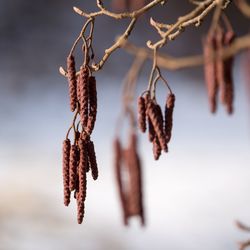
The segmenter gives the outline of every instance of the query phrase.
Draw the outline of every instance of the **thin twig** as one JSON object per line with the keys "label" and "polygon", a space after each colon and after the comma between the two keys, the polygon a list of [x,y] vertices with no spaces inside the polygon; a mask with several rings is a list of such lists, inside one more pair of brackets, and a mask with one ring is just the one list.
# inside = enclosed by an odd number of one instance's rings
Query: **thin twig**
{"label": "thin twig", "polygon": [[177,22],[176,23],[171,25],[168,30],[161,35],[161,39],[157,42],[153,44],[151,41],[147,41],[147,45],[150,49],[159,48],[166,44],[167,40],[172,40],[183,31],[184,31],[184,27],[186,27],[194,23],[198,23],[199,24],[206,15],[217,5],[217,1],[215,0],[207,0],[205,1],[204,1],[200,4],[192,11],[186,15],[178,18]]}

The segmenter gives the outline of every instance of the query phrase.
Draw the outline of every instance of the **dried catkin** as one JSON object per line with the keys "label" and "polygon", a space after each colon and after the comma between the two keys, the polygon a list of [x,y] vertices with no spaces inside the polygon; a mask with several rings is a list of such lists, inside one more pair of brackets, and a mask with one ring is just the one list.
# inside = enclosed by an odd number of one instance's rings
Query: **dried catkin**
{"label": "dried catkin", "polygon": [[122,168],[122,150],[120,142],[118,138],[115,138],[113,146],[114,148],[114,162],[115,174],[120,198],[122,207],[123,213],[124,224],[127,225],[128,223],[128,218],[126,206],[126,200],[123,188],[122,177],[121,175],[122,171],[121,166]]}
{"label": "dried catkin", "polygon": [[175,101],[175,95],[171,93],[171,94],[168,95],[165,106],[165,121],[164,126],[166,138],[166,141],[168,144],[171,138],[173,122],[173,113]]}
{"label": "dried catkin", "polygon": [[92,77],[89,77],[89,114],[88,119],[87,126],[86,130],[88,134],[91,134],[94,128],[95,123],[96,119],[97,111],[97,95],[96,84],[96,80],[94,76],[90,76]]}
{"label": "dried catkin", "polygon": [[78,149],[76,145],[72,145],[70,151],[70,165],[69,163],[70,168],[69,173],[70,177],[69,182],[69,187],[71,191],[75,190],[76,188],[77,173],[78,157]]}
{"label": "dried catkin", "polygon": [[167,151],[167,145],[165,135],[164,136],[163,124],[161,120],[161,118],[155,108],[155,104],[151,100],[148,102],[147,109],[147,115],[151,121],[153,126],[153,128],[157,137],[158,137],[162,150],[164,150],[166,153]]}
{"label": "dried catkin", "polygon": [[141,171],[140,160],[137,153],[137,139],[136,135],[132,132],[130,135],[130,142],[128,150],[124,150],[125,158],[128,170],[129,178],[129,186],[127,196],[127,208],[129,215],[129,216],[138,215],[140,216],[142,220],[142,224],[144,224],[144,220],[142,200],[142,194],[141,175]]}
{"label": "dried catkin", "polygon": [[90,139],[89,142],[87,144],[87,149],[89,160],[90,167],[93,179],[96,180],[98,177],[98,169],[97,164],[95,151],[94,144]]}
{"label": "dried catkin", "polygon": [[223,104],[227,103],[226,102],[226,91],[225,74],[225,70],[224,66],[225,66],[222,56],[222,52],[224,45],[223,43],[224,39],[224,31],[220,28],[219,27],[216,31],[215,37],[216,39],[216,49],[217,53],[216,62],[216,78],[219,86],[220,94],[220,99]]}
{"label": "dried catkin", "polygon": [[83,139],[79,139],[80,158],[79,163],[78,171],[79,181],[79,193],[77,197],[78,216],[78,223],[81,224],[83,220],[84,214],[84,210],[85,208],[84,204],[86,197],[87,182],[86,173],[86,167],[88,162],[87,151],[87,147],[86,143]]}
{"label": "dried catkin", "polygon": [[[224,61],[224,65],[225,73],[224,71],[225,77],[225,106],[226,104],[228,114],[232,114],[233,112],[233,104],[234,90],[232,73],[233,61],[233,57],[230,57]],[[224,46],[226,47],[230,45],[233,41],[235,37],[235,33],[234,32],[230,30],[231,31],[227,31],[224,38]]]}
{"label": "dried catkin", "polygon": [[69,139],[65,139],[63,143],[63,176],[64,194],[64,202],[65,206],[68,206],[70,202],[70,192],[71,194],[69,187],[69,174],[70,152],[71,144]]}
{"label": "dried catkin", "polygon": [[148,138],[150,142],[154,142],[153,141],[155,137],[155,133],[153,125],[150,118],[148,117],[150,116],[147,116],[148,128]]}
{"label": "dried catkin", "polygon": [[161,147],[159,141],[157,137],[155,137],[153,141],[153,151],[154,159],[157,160],[158,160],[161,154]]}
{"label": "dried catkin", "polygon": [[138,99],[138,124],[141,131],[144,132],[146,131],[146,106],[144,97],[140,96]]}
{"label": "dried catkin", "polygon": [[69,55],[67,58],[67,62],[68,80],[69,86],[70,104],[70,108],[72,112],[76,109],[77,99],[77,79],[76,75],[75,62],[74,57],[73,55]]}
{"label": "dried catkin", "polygon": [[204,71],[205,79],[208,95],[209,102],[210,106],[210,111],[214,114],[217,108],[217,106],[216,100],[218,89],[218,85],[215,76],[215,60],[213,59],[213,55],[215,51],[215,39],[213,35],[209,33],[205,39],[204,42],[203,46],[204,60]]}
{"label": "dried catkin", "polygon": [[80,69],[79,84],[78,88],[79,94],[80,114],[80,117],[82,125],[82,126],[86,127],[87,126],[88,116],[88,109],[89,91],[89,77],[88,68],[86,67],[81,67]]}

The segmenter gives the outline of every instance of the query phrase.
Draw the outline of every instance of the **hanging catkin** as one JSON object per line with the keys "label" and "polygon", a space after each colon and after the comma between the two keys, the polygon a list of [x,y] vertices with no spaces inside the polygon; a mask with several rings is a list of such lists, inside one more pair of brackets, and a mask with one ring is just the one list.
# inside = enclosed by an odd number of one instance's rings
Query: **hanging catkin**
{"label": "hanging catkin", "polygon": [[210,106],[210,112],[215,113],[217,108],[216,97],[217,97],[218,87],[217,81],[215,77],[215,61],[213,57],[215,50],[215,39],[214,37],[210,32],[206,37],[203,43],[204,63],[204,69],[205,81],[207,89],[209,102]]}
{"label": "hanging catkin", "polygon": [[166,140],[163,129],[163,125],[161,119],[161,118],[155,109],[155,104],[150,100],[147,105],[147,115],[151,121],[153,126],[153,128],[157,137],[158,137],[161,147],[161,149],[167,152],[167,145]]}
{"label": "hanging catkin", "polygon": [[96,84],[96,80],[94,76],[90,76],[92,77],[89,77],[89,113],[87,125],[86,132],[89,134],[91,134],[94,128],[95,123],[96,119],[97,111],[97,95]]}
{"label": "hanging catkin", "polygon": [[79,193],[77,197],[78,216],[78,223],[81,224],[83,220],[84,214],[84,208],[85,208],[84,204],[86,197],[87,180],[86,175],[86,168],[88,161],[87,152],[86,148],[87,146],[85,141],[81,138],[79,140],[80,157],[78,170],[79,182]]}
{"label": "hanging catkin", "polygon": [[223,30],[219,27],[216,30],[215,39],[216,37],[216,49],[217,53],[216,60],[216,74],[215,74],[217,82],[218,82],[220,93],[220,99],[223,104],[227,103],[226,102],[226,92],[225,73],[225,65],[222,56],[222,52],[224,44],[223,45],[224,37],[225,35]]}
{"label": "hanging catkin", "polygon": [[77,173],[78,157],[78,149],[76,145],[72,145],[70,151],[70,168],[69,173],[70,177],[69,182],[69,187],[71,191],[75,190],[76,188]]}
{"label": "hanging catkin", "polygon": [[67,58],[67,62],[68,80],[69,88],[70,104],[70,108],[72,112],[76,109],[77,99],[77,81],[75,65],[75,61],[73,55],[69,55]]}
{"label": "hanging catkin", "polygon": [[88,116],[88,108],[89,90],[89,77],[88,68],[82,66],[80,69],[79,84],[78,88],[79,94],[80,114],[81,122],[83,127],[85,127],[87,126]]}
{"label": "hanging catkin", "polygon": [[65,206],[68,206],[70,202],[70,192],[71,194],[69,187],[69,172],[70,154],[70,150],[71,144],[69,139],[65,139],[63,143],[63,177],[64,195],[64,202]]}
{"label": "hanging catkin", "polygon": [[140,96],[138,99],[138,124],[141,131],[144,132],[146,131],[146,106],[144,97]]}
{"label": "hanging catkin", "polygon": [[175,101],[175,95],[171,93],[171,94],[168,95],[165,106],[165,127],[164,125],[165,129],[166,141],[168,144],[171,138],[172,133],[173,119],[173,113]]}
{"label": "hanging catkin", "polygon": [[129,147],[131,159],[131,166],[133,166],[132,174],[133,176],[131,185],[132,187],[135,205],[135,209],[137,214],[141,217],[141,222],[143,226],[145,224],[144,215],[143,203],[142,190],[142,179],[141,164],[139,156],[137,150],[137,137],[136,135],[133,131],[130,135],[130,147]]}
{"label": "hanging catkin", "polygon": [[87,144],[87,150],[89,159],[89,163],[93,179],[96,180],[98,177],[98,169],[97,164],[95,151],[94,144],[90,139]]}
{"label": "hanging catkin", "polygon": [[[229,57],[224,61],[224,65],[225,73],[224,71],[225,79],[225,95],[224,100],[225,98],[225,103],[227,110],[228,114],[232,114],[233,112],[233,101],[234,93],[233,78],[232,73],[233,61],[233,57]],[[235,33],[231,30],[230,30],[226,32],[224,39],[224,47],[231,45],[235,37]]]}
{"label": "hanging catkin", "polygon": [[125,194],[123,188],[122,177],[121,172],[122,174],[122,150],[120,142],[118,138],[116,137],[113,144],[114,150],[114,164],[116,180],[118,188],[119,195],[122,207],[123,213],[123,217],[124,225],[127,225],[128,223],[128,217],[126,205],[126,199]]}
{"label": "hanging catkin", "polygon": [[161,154],[161,147],[159,141],[157,137],[155,137],[153,141],[153,151],[154,159],[157,160],[158,160]]}

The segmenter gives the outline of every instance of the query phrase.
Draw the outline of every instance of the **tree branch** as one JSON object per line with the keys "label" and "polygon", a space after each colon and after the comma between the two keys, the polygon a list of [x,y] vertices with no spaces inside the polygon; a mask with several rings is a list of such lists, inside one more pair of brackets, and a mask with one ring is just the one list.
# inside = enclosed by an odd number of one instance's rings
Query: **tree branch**
{"label": "tree branch", "polygon": [[[185,68],[195,67],[203,65],[204,61],[203,55],[196,55],[178,58],[167,55],[162,53],[158,53],[157,56],[157,63],[160,67],[171,70],[175,70]],[[226,59],[238,53],[243,50],[250,48],[250,34],[243,36],[235,39],[233,43],[228,47],[224,48],[222,51],[222,59]],[[147,59],[153,60],[153,54],[152,50],[142,47],[138,47],[135,45],[126,41],[122,44],[122,48],[126,50],[127,52],[131,54],[136,55],[140,52],[142,54],[147,57]]]}

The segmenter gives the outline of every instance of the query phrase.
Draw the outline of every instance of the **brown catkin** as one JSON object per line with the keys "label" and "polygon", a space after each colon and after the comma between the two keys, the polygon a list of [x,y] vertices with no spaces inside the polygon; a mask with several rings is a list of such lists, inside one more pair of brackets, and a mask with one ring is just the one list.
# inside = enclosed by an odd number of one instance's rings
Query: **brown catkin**
{"label": "brown catkin", "polygon": [[149,101],[147,107],[147,114],[152,123],[155,133],[159,140],[162,150],[164,150],[166,152],[168,151],[167,146],[165,135],[163,128],[163,124],[159,115],[159,114],[155,108],[155,103],[154,105],[153,101]]}
{"label": "brown catkin", "polygon": [[153,126],[153,125],[148,115],[147,114],[147,106],[150,100],[150,96],[149,92],[147,92],[144,97],[143,97],[145,101],[146,111],[146,117],[148,125],[148,138],[150,142],[153,142],[155,136],[155,132]]}
{"label": "brown catkin", "polygon": [[138,99],[138,123],[140,130],[144,133],[146,130],[146,106],[144,97],[140,96]]}
{"label": "brown catkin", "polygon": [[63,177],[64,195],[64,202],[65,206],[68,206],[70,202],[70,192],[71,194],[69,187],[69,177],[70,153],[71,144],[69,139],[65,139],[63,142]]}
{"label": "brown catkin", "polygon": [[68,80],[69,86],[70,104],[70,108],[72,112],[76,109],[77,99],[77,79],[76,75],[75,62],[74,57],[73,55],[69,55],[67,58],[67,62]]}
{"label": "brown catkin", "polygon": [[159,141],[157,137],[155,137],[153,141],[153,151],[154,159],[157,160],[158,160],[161,154],[161,147]]}
{"label": "brown catkin", "polygon": [[113,146],[114,148],[114,164],[116,180],[117,184],[122,207],[123,211],[123,215],[124,223],[126,226],[128,223],[128,218],[126,206],[126,200],[123,188],[122,181],[122,175],[121,177],[122,169],[121,171],[122,163],[122,150],[120,142],[118,138],[115,138]]}
{"label": "brown catkin", "polygon": [[96,119],[97,111],[97,95],[96,84],[96,80],[94,76],[90,76],[89,79],[89,114],[88,119],[87,126],[86,130],[88,134],[91,134],[94,128],[95,123]]}
{"label": "brown catkin", "polygon": [[130,216],[137,215],[141,216],[142,224],[144,224],[143,206],[142,201],[142,194],[141,173],[141,166],[139,157],[137,151],[137,139],[136,134],[132,132],[130,135],[130,142],[128,150],[124,150],[125,158],[127,165],[129,177],[129,185],[127,199],[127,208]]}
{"label": "brown catkin", "polygon": [[204,71],[205,81],[207,89],[209,102],[210,106],[210,111],[215,114],[217,107],[216,99],[218,90],[218,85],[215,76],[215,61],[212,57],[215,50],[215,39],[214,37],[210,32],[205,39],[203,44],[204,62]]}
{"label": "brown catkin", "polygon": [[224,37],[225,35],[223,30],[219,27],[216,31],[215,37],[216,39],[216,49],[217,53],[216,62],[216,73],[215,75],[219,86],[220,94],[220,99],[223,104],[226,104],[226,92],[225,73],[225,65],[222,56],[222,52],[224,45],[223,46]]}
{"label": "brown catkin", "polygon": [[72,145],[70,151],[70,165],[69,163],[70,168],[69,173],[70,176],[69,181],[69,187],[71,191],[75,190],[76,188],[77,173],[78,157],[78,149],[76,145]]}
{"label": "brown catkin", "polygon": [[79,193],[77,197],[78,216],[78,223],[81,224],[83,220],[85,209],[84,203],[86,198],[87,181],[86,174],[86,167],[88,163],[87,150],[86,140],[85,142],[81,137],[79,140],[80,157],[78,170],[79,182]]}
{"label": "brown catkin", "polygon": [[[225,73],[224,71],[225,77],[225,103],[227,110],[228,114],[232,114],[233,112],[233,104],[234,90],[232,73],[233,61],[233,57],[230,57],[224,61],[224,65]],[[233,41],[235,37],[235,33],[232,31],[230,30],[226,32],[224,39],[224,46],[226,47],[232,44]]]}
{"label": "brown catkin", "polygon": [[87,149],[89,160],[90,167],[93,179],[96,180],[98,177],[98,169],[97,164],[95,151],[94,144],[90,139],[87,145]]}
{"label": "brown catkin", "polygon": [[150,118],[148,117],[147,116],[148,128],[148,138],[150,142],[154,142],[153,141],[155,137],[155,133],[153,125]]}
{"label": "brown catkin", "polygon": [[172,133],[173,119],[173,113],[175,102],[175,95],[171,93],[171,94],[168,95],[165,106],[165,121],[164,126],[166,138],[168,144],[171,138]]}
{"label": "brown catkin", "polygon": [[82,125],[82,126],[86,127],[88,119],[88,109],[89,91],[89,77],[88,68],[82,66],[80,69],[79,84],[78,89],[79,95],[78,93],[79,98],[80,112],[80,117]]}

